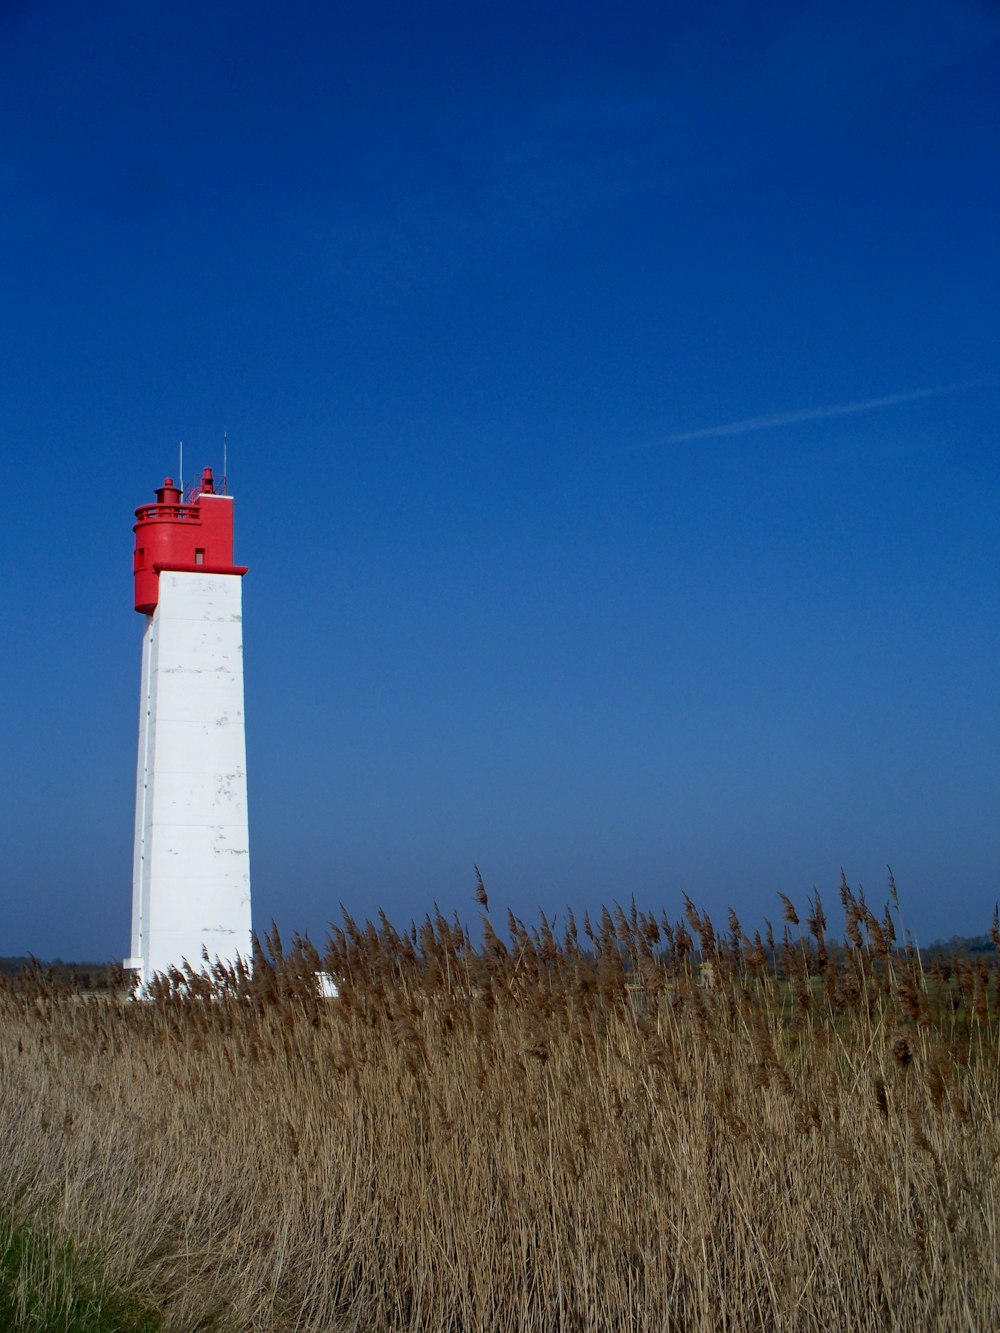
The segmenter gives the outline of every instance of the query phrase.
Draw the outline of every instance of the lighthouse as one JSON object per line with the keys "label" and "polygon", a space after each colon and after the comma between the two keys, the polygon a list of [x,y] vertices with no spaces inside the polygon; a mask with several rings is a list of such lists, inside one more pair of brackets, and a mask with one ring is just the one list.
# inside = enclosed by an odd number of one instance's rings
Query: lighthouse
{"label": "lighthouse", "polygon": [[201,481],[186,498],[170,477],[155,492],[157,502],[136,509],[134,565],[135,610],[144,617],[136,785],[131,954],[124,966],[138,975],[140,994],[156,974],[187,963],[197,972],[218,961],[228,966],[251,955],[251,922],[242,645],[242,578],[247,569],[233,564],[233,497],[216,492],[211,469],[205,468]]}

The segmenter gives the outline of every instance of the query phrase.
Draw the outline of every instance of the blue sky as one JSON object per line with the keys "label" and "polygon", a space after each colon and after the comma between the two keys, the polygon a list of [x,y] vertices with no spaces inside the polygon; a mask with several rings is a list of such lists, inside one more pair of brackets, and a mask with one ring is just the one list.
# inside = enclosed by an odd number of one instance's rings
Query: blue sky
{"label": "blue sky", "polygon": [[244,583],[254,920],[321,935],[340,907],[405,922],[435,904],[473,918],[473,862],[481,866],[494,908],[528,916],[630,897],[678,916],[684,891],[715,915],[731,904],[750,926],[818,887],[834,909],[840,869],[881,903],[888,862],[918,939],[985,931],[998,890],[998,442],[1000,11],[988,3],[469,5],[59,3],[0,5],[0,426],[7,497],[0,539],[1,658],[0,952],[106,958],[127,952],[140,622],[131,605],[131,516],[185,450],[186,472],[220,463],[225,429]]}

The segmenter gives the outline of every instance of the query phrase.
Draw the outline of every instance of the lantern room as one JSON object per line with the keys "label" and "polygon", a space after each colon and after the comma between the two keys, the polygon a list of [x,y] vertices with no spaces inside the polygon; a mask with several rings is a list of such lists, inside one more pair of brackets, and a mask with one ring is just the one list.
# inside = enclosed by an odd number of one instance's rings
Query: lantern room
{"label": "lantern room", "polygon": [[211,468],[205,468],[199,485],[184,499],[181,488],[169,477],[155,490],[156,502],[136,509],[134,558],[135,610],[148,615],[154,612],[158,603],[159,575],[163,570],[212,574],[244,574],[247,568],[233,566],[233,500],[231,496],[216,494]]}

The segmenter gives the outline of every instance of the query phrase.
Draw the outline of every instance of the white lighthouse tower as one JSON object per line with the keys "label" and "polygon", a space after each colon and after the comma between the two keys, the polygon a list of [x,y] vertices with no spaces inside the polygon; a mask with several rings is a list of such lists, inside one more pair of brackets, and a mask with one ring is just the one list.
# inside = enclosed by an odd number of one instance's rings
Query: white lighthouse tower
{"label": "white lighthouse tower", "polygon": [[242,651],[242,567],[233,565],[233,498],[215,492],[211,469],[205,469],[201,483],[187,499],[169,477],[156,492],[156,502],[136,510],[134,566],[136,610],[144,616],[135,819],[131,956],[124,962],[145,989],[155,974],[188,963],[197,971],[205,968],[204,957],[230,965],[251,955],[251,923]]}

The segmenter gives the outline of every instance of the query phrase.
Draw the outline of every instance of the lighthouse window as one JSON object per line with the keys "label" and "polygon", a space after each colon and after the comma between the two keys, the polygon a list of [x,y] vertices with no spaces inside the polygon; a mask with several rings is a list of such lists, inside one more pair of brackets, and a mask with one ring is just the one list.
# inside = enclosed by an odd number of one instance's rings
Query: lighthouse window
{"label": "lighthouse window", "polygon": [[143,548],[136,548],[134,556],[134,569],[137,570],[143,568],[144,560],[144,552]]}
{"label": "lighthouse window", "polygon": [[203,548],[196,548],[195,553],[195,564],[200,565],[204,564],[204,558],[205,552]]}

